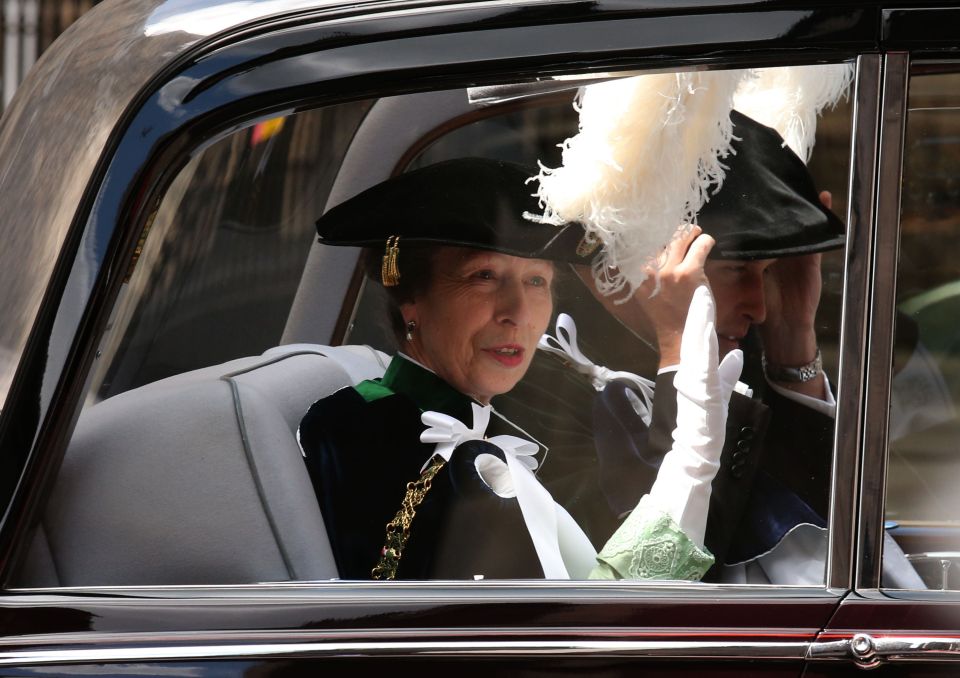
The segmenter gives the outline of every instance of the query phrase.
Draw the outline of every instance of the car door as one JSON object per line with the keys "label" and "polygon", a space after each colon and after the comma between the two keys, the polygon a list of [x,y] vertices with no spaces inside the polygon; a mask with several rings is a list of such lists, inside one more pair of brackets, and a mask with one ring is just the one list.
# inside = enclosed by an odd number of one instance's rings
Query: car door
{"label": "car door", "polygon": [[[225,29],[210,13],[180,13],[171,4],[130,9],[130,40],[170,40],[181,31],[203,36],[129,91],[104,136],[101,159],[73,180],[86,187],[74,213],[59,214],[59,258],[38,277],[44,300],[31,302],[11,354],[18,366],[4,401],[0,442],[7,471],[2,546],[5,589],[1,662],[12,671],[43,673],[170,671],[274,674],[415,664],[418,670],[530,674],[577,670],[605,676],[637,669],[658,673],[798,675],[853,581],[856,494],[864,365],[871,348],[853,338],[866,336],[875,173],[884,59],[874,53],[877,12],[871,7],[797,9],[793,6],[682,7],[669,11],[614,3],[476,3],[299,7]],[[360,169],[368,183],[415,163],[452,154],[547,153],[573,119],[572,90],[551,77],[607,78],[609,73],[804,65],[825,61],[856,64],[852,103],[824,124],[820,166],[846,215],[851,241],[829,263],[823,350],[838,389],[829,554],[822,586],[625,582],[484,581],[383,583],[338,581],[318,536],[322,520],[287,439],[287,462],[277,463],[275,437],[296,413],[271,409],[294,391],[293,375],[313,375],[328,388],[377,375],[384,354],[330,345],[369,341],[354,258],[308,254],[313,220]],[[387,152],[360,142],[363,130],[383,102],[405,98],[414,103],[398,120],[398,129],[422,126]],[[514,111],[504,96],[490,108],[444,109],[436,102],[481,86],[514,85],[526,93]],[[15,104],[3,130],[6,144],[24,119]],[[220,456],[221,444],[240,422],[238,444]],[[48,57],[75,68],[68,44]],[[11,233],[36,226],[9,215]],[[82,25],[94,26],[100,7]]]}
{"label": "car door", "polygon": [[[949,318],[953,299],[950,265],[956,201],[954,193],[956,103],[952,98],[957,62],[942,52],[957,41],[951,32],[929,30],[954,14],[952,9],[918,9],[885,11],[883,23],[891,52],[885,57],[880,171],[878,189],[873,324],[869,337],[871,363],[866,394],[867,428],[857,542],[860,555],[855,566],[856,591],[842,603],[812,651],[825,662],[816,664],[810,675],[833,675],[839,668],[830,664],[840,658],[893,675],[949,675],[955,672],[958,618],[955,571],[958,541],[953,472],[956,444],[952,327],[956,324]],[[891,548],[882,538],[884,524],[923,576],[923,583],[892,585],[883,579],[892,566],[882,554]]]}

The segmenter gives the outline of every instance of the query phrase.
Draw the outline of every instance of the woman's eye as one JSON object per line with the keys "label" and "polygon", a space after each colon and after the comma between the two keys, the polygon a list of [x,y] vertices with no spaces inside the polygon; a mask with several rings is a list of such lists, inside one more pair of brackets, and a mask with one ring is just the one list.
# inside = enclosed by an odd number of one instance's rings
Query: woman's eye
{"label": "woman's eye", "polygon": [[545,277],[541,276],[533,276],[530,280],[530,285],[536,287],[547,287],[548,283]]}

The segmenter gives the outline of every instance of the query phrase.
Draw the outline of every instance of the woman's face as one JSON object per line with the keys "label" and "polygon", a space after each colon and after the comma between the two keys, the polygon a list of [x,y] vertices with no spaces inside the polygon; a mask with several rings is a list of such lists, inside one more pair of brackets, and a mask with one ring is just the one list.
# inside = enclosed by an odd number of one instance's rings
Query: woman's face
{"label": "woman's face", "polygon": [[431,280],[424,294],[401,307],[405,323],[414,320],[417,325],[404,349],[410,356],[434,371],[453,387],[485,404],[494,396],[511,390],[527,371],[539,339],[546,329],[552,313],[553,264],[549,261],[516,257],[499,253],[452,247],[440,247],[433,259]]}

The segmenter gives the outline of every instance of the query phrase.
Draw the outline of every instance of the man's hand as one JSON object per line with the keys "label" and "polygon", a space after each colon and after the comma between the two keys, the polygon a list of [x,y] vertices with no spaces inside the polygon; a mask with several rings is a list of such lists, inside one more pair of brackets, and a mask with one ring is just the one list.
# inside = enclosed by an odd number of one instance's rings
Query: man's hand
{"label": "man's hand", "polygon": [[704,234],[698,226],[693,226],[689,231],[673,239],[661,255],[659,271],[659,291],[656,276],[652,270],[651,275],[635,292],[634,298],[656,330],[661,368],[679,364],[681,338],[691,300],[694,292],[700,284],[709,286],[704,270],[704,264],[715,242],[711,236]]}
{"label": "man's hand", "polygon": [[[813,361],[816,356],[817,346],[815,323],[822,288],[821,267],[821,253],[780,258],[768,268],[765,284],[766,321],[759,327],[767,361],[770,365],[797,367]],[[825,394],[825,382],[822,374],[810,382],[778,382],[781,386],[822,399]],[[827,190],[820,193],[820,201],[830,210],[832,203],[832,196]]]}
{"label": "man's hand", "polygon": [[764,284],[766,309],[767,313],[765,322],[760,326],[765,352],[769,361],[777,364],[790,366],[807,363],[814,359],[816,351],[815,321],[821,290],[821,254],[810,254],[779,259],[768,268]]}

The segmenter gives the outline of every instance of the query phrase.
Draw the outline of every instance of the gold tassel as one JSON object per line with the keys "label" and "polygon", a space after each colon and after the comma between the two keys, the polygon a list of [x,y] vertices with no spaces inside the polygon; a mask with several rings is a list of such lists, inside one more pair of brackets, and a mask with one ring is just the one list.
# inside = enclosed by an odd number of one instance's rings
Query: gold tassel
{"label": "gold tassel", "polygon": [[391,287],[399,284],[400,274],[398,267],[398,256],[399,252],[398,245],[400,236],[389,236],[386,241],[386,246],[385,253],[382,260],[381,277],[382,283],[385,287]]}

